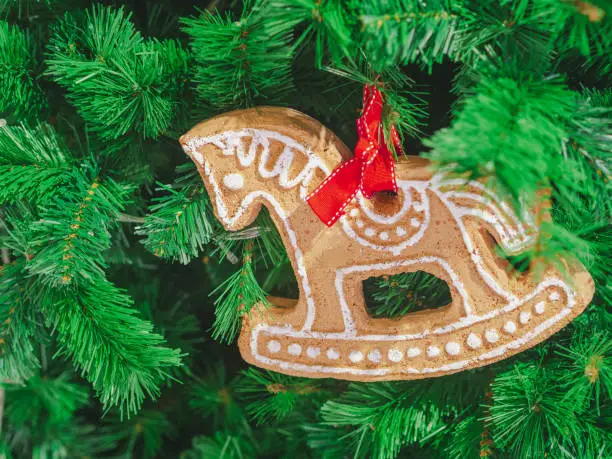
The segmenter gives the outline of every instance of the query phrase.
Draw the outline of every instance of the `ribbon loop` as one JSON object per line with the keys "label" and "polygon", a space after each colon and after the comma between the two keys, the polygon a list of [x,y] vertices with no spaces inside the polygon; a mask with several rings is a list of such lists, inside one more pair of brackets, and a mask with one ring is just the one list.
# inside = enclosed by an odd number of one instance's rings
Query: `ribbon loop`
{"label": "ribbon loop", "polygon": [[[386,144],[382,127],[383,100],[380,91],[373,85],[364,85],[363,111],[361,116],[357,120],[358,141],[354,153],[354,157],[338,166],[307,198],[308,203],[320,219],[328,226],[332,226],[344,213],[346,207],[359,191],[369,200],[375,192],[388,191],[397,192],[393,157]],[[396,151],[401,151],[401,145],[396,129],[392,125],[391,132],[393,144]]]}

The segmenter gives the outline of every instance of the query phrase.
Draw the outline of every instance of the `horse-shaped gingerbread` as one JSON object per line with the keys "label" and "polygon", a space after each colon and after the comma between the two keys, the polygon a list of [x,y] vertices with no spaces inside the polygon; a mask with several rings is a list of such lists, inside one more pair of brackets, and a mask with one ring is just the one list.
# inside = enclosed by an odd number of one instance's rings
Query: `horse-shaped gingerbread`
{"label": "horse-shaped gingerbread", "polygon": [[[398,195],[379,194],[369,201],[358,193],[337,223],[330,228],[319,220],[305,199],[351,152],[336,136],[312,118],[287,108],[262,107],[228,113],[198,124],[180,139],[184,149],[197,164],[217,217],[227,230],[237,231],[252,223],[263,205],[267,207],[281,235],[299,283],[299,300],[273,299],[269,313],[245,315],[238,345],[244,358],[255,365],[293,375],[363,380],[415,379],[446,374],[492,363],[531,347],[562,328],[587,306],[595,290],[590,275],[576,261],[566,262],[563,274],[552,265],[544,267],[540,277],[528,272],[517,275],[496,249],[498,244],[507,254],[517,254],[531,247],[537,235],[529,213],[519,218],[512,209],[479,182],[455,178],[443,173],[434,173],[425,159],[413,158],[396,163]],[[447,282],[453,299],[447,306],[409,314],[399,319],[374,318],[367,314],[361,284],[365,278],[421,270]]]}

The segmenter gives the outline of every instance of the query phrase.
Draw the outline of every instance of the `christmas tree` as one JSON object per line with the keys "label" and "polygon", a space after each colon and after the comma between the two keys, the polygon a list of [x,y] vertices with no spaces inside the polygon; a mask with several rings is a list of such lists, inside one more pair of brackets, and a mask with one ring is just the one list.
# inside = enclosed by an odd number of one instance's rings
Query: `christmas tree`
{"label": "christmas tree", "polygon": [[[603,458],[612,455],[612,342],[610,338],[610,160],[612,152],[612,4],[605,0],[270,0],[186,2],[158,1],[0,0],[0,457],[74,458],[81,457],[243,458],[260,457],[452,458],[495,457]],[[540,222],[536,245],[518,256],[502,255],[517,274],[571,257],[583,263],[595,281],[595,296],[585,312],[551,338],[516,356],[484,367],[419,381],[353,382],[290,376],[246,365],[235,345],[243,316],[267,304],[266,295],[297,298],[298,286],[286,251],[270,216],[263,212],[248,229],[227,232],[217,220],[200,176],[177,139],[200,121],[234,109],[271,105],[295,108],[321,121],[353,149],[364,84],[377,86],[385,100],[382,122],[386,133],[396,128],[406,155],[429,157],[438,168],[482,180],[520,212],[544,194],[550,198],[552,219]],[[367,279],[363,287],[371,317],[397,318],[448,304],[450,291],[443,281],[422,271]]]}

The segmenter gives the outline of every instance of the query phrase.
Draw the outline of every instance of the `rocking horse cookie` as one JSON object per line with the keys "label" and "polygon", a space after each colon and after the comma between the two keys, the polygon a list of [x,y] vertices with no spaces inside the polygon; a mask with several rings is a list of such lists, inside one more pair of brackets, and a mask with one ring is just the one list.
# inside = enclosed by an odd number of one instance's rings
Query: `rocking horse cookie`
{"label": "rocking horse cookie", "polygon": [[[328,228],[311,209],[306,198],[342,163],[349,160],[353,153],[331,132],[309,116],[287,108],[263,107],[231,112],[200,123],[180,139],[184,149],[198,167],[218,218],[230,232],[249,226],[263,206],[267,207],[283,239],[299,284],[299,300],[274,300],[269,313],[245,315],[238,345],[245,360],[257,366],[297,376],[326,377],[364,381],[414,379],[438,376],[489,364],[523,351],[548,338],[582,312],[593,296],[594,286],[590,275],[576,261],[567,262],[563,273],[548,265],[537,279],[532,273],[513,274],[495,248],[498,244],[507,254],[518,254],[535,242],[536,230],[529,214],[519,216],[480,182],[462,180],[430,169],[427,159],[413,158],[395,163],[397,195],[376,194],[368,200],[359,192],[352,196],[337,223]],[[447,282],[453,300],[445,307],[408,314],[400,319],[372,318],[366,311],[361,281],[370,277],[423,270]]]}

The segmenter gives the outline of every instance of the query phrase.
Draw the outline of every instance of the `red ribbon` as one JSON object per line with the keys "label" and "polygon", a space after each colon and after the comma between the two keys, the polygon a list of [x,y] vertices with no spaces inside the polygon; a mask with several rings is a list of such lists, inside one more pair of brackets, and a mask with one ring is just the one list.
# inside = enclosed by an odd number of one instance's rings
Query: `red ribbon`
{"label": "red ribbon", "polygon": [[[307,198],[308,203],[320,219],[328,226],[332,226],[344,213],[346,207],[359,191],[369,200],[375,192],[388,191],[397,192],[394,168],[394,159],[385,142],[381,119],[383,106],[382,94],[374,85],[365,85],[364,90],[363,105],[364,109],[361,116],[357,121],[358,140],[354,153],[354,157],[338,166]],[[393,125],[390,130],[394,148],[401,153],[401,143],[396,129]]]}

